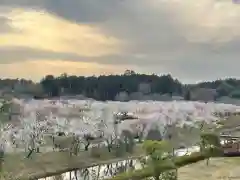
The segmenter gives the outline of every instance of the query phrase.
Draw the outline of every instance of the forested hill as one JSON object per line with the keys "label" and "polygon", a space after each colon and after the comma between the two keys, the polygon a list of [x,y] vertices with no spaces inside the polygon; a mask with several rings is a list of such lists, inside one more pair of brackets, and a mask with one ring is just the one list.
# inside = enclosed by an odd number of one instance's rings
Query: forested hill
{"label": "forested hill", "polygon": [[168,94],[171,96],[185,96],[191,89],[205,88],[217,90],[218,97],[225,96],[236,98],[240,98],[240,80],[234,79],[230,79],[218,80],[210,82],[204,82],[196,84],[182,84],[179,80],[175,79],[170,75],[164,75],[160,76],[154,75],[139,74],[127,69],[124,74],[120,75],[96,76],[89,77],[79,76],[69,76],[66,74],[56,77],[48,75],[42,79],[39,83],[35,83],[22,79],[8,79],[0,80],[0,91],[6,90],[18,93],[31,94],[40,97],[54,97],[62,95],[77,95],[81,94],[87,97],[96,99],[97,100],[114,100],[125,97],[127,95],[131,95],[132,99],[137,96],[141,95],[156,94]]}

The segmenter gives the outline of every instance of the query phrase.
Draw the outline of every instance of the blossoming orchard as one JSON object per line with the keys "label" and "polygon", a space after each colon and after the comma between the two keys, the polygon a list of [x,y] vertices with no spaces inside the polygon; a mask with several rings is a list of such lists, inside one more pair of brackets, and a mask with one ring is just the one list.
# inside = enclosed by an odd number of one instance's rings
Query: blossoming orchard
{"label": "blossoming orchard", "polygon": [[[240,110],[238,106],[223,104],[182,101],[161,102],[151,101],[141,101],[119,102],[115,101],[101,102],[89,100],[29,100],[13,99],[1,102],[1,117],[9,117],[1,122],[0,131],[0,156],[1,164],[0,171],[5,168],[6,174],[19,178],[29,178],[29,174],[35,179],[48,176],[54,172],[67,170],[64,164],[68,164],[73,168],[85,165],[89,168],[92,164],[103,163],[102,160],[108,160],[111,162],[115,159],[119,161],[131,157],[141,157],[152,156],[152,161],[159,160],[159,154],[153,155],[152,149],[166,149],[164,141],[170,142],[172,150],[166,152],[172,152],[179,157],[193,152],[200,151],[201,138],[206,137],[216,143],[216,138],[210,134],[202,134],[202,131],[208,132],[217,127],[230,116],[234,116],[239,114]],[[42,173],[39,167],[39,162],[45,169]],[[12,158],[15,166],[12,166],[13,162],[7,162]],[[18,170],[20,167],[24,169],[24,173]],[[211,148],[213,144],[203,145]],[[163,152],[156,151],[165,156]]]}
{"label": "blossoming orchard", "polygon": [[[18,106],[19,114],[18,119],[15,119],[16,122],[6,123],[1,126],[1,145],[6,152],[10,152],[25,151],[28,158],[34,153],[44,151],[53,151],[57,148],[64,148],[57,146],[57,133],[62,133],[66,136],[74,137],[74,141],[79,142],[79,152],[82,148],[86,150],[93,144],[89,143],[91,139],[100,139],[96,142],[109,146],[121,137],[123,131],[129,131],[137,137],[142,139],[146,138],[149,131],[153,128],[158,129],[164,138],[167,126],[172,125],[178,127],[182,127],[187,125],[193,127],[198,126],[199,122],[212,123],[212,124],[218,120],[216,113],[236,113],[240,111],[238,106],[222,104],[178,101],[180,102],[139,102],[135,101],[129,102],[106,102],[106,103],[94,101],[63,101],[59,100],[53,101],[48,100],[40,101],[33,100],[26,102],[19,100],[13,100],[14,106]],[[125,113],[129,118],[121,119],[121,115]],[[48,142],[51,138],[52,148]],[[65,147],[70,149],[72,147]]]}

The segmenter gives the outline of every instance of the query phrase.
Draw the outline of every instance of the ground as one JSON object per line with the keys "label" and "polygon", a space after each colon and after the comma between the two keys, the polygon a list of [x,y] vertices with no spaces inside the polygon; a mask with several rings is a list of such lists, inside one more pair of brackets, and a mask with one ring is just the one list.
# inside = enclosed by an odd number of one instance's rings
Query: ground
{"label": "ground", "polygon": [[1,175],[5,177],[0,177],[0,179],[6,179],[4,180],[12,179],[10,180],[17,179],[27,179],[35,177],[41,177],[54,175],[63,173],[64,172],[79,168],[84,168],[94,166],[99,164],[103,164],[116,162],[124,159],[131,158],[135,158],[145,154],[140,146],[136,146],[134,153],[130,154],[126,153],[123,157],[117,158],[114,154],[110,153],[103,153],[100,158],[94,158],[90,155],[91,151],[85,152],[81,152],[77,157],[73,156],[71,159],[68,152],[51,152],[36,154],[31,158],[33,159],[28,159],[24,158],[24,154],[22,153],[6,155],[5,160],[3,166],[3,170]]}
{"label": "ground", "polygon": [[206,164],[206,160],[179,168],[178,172],[179,178],[179,180],[231,180],[229,179],[234,180],[234,179],[239,180],[240,178],[240,165],[239,167],[240,161],[240,157],[233,157],[225,158],[216,158],[210,159],[210,162],[208,166]]}

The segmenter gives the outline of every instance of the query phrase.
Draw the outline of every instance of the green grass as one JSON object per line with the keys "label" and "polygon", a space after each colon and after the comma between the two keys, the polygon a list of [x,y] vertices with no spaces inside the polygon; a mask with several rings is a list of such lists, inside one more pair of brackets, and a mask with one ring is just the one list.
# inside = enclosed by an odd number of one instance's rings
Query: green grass
{"label": "green grass", "polygon": [[215,131],[220,134],[220,133],[225,132],[230,132],[231,135],[234,136],[240,137],[240,116],[230,116],[229,118],[225,120],[222,120],[218,123],[220,124],[218,128],[217,127]]}

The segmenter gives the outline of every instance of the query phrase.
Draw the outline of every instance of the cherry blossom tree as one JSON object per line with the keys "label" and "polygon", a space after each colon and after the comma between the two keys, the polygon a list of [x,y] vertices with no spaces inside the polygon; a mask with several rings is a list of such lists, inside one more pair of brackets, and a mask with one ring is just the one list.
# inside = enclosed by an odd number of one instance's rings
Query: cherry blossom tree
{"label": "cherry blossom tree", "polygon": [[102,134],[105,141],[106,141],[108,150],[110,153],[112,148],[113,148],[113,144],[117,137],[118,137],[117,130],[117,125],[115,121],[115,118],[113,110],[109,107],[105,107],[107,108],[102,109],[101,121],[99,122],[98,127]]}
{"label": "cherry blossom tree", "polygon": [[12,144],[10,140],[10,138],[12,131],[12,126],[9,124],[0,124],[0,172],[2,169],[3,163],[5,158],[5,154],[8,153],[12,152],[13,148]]}
{"label": "cherry blossom tree", "polygon": [[[236,112],[240,110],[237,106],[220,104],[192,102],[158,102],[150,101],[146,102],[132,101],[123,103],[119,102],[108,102],[86,101],[70,100],[67,102],[62,102],[57,100],[53,102],[45,100],[43,101],[31,101],[22,103],[21,106],[24,106],[24,111],[17,127],[11,127],[10,130],[3,130],[9,132],[7,136],[7,143],[12,142],[13,144],[11,148],[16,149],[24,146],[30,158],[33,152],[38,152],[40,147],[44,142],[44,136],[52,135],[53,144],[57,143],[55,138],[57,133],[61,132],[71,139],[72,143],[69,147],[76,155],[79,150],[80,145],[84,144],[84,149],[88,150],[92,143],[92,139],[101,138],[106,143],[109,151],[111,151],[112,147],[117,139],[119,139],[121,134],[124,130],[129,131],[138,138],[139,142],[142,142],[150,130],[154,128],[160,131],[162,136],[166,139],[171,139],[171,129],[175,126],[179,128],[191,127],[196,128],[200,122],[205,122],[210,124],[217,120],[213,112]],[[114,115],[118,112],[133,113],[136,118],[117,121]],[[36,112],[41,113],[41,118],[36,117]]]}
{"label": "cherry blossom tree", "polygon": [[37,121],[37,116],[34,112],[30,115],[32,116],[22,118],[20,122],[20,126],[16,127],[17,133],[16,138],[18,138],[18,140],[25,144],[25,146],[28,151],[26,158],[30,158],[34,151],[35,152],[39,152],[40,147],[44,142],[44,133],[46,133],[47,129],[47,125],[46,121]]}

